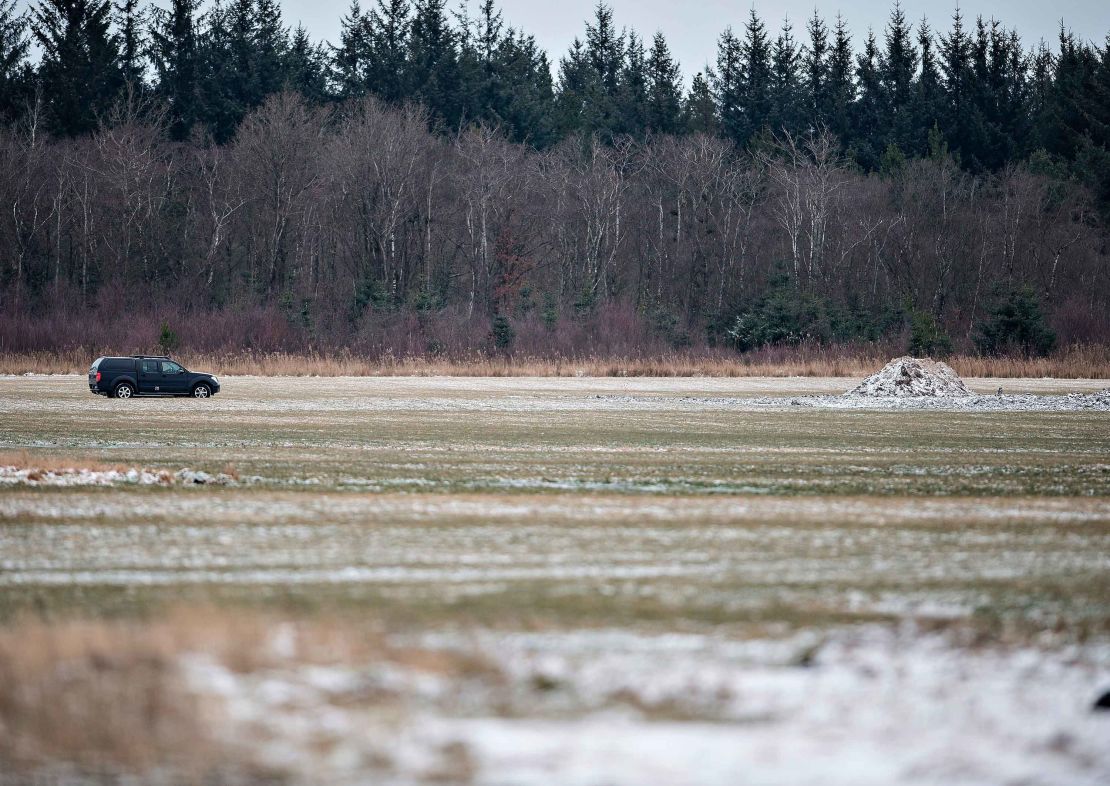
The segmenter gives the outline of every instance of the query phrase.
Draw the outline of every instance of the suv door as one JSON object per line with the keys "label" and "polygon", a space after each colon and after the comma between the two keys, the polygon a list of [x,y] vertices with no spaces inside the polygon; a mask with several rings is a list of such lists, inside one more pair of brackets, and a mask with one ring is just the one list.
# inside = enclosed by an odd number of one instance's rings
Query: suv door
{"label": "suv door", "polygon": [[189,380],[189,376],[183,367],[172,361],[164,360],[160,361],[161,369],[161,392],[176,395],[180,395],[189,392],[187,389]]}
{"label": "suv door", "polygon": [[151,359],[141,359],[139,363],[138,384],[140,393],[149,394],[154,394],[163,392],[162,373],[160,361]]}

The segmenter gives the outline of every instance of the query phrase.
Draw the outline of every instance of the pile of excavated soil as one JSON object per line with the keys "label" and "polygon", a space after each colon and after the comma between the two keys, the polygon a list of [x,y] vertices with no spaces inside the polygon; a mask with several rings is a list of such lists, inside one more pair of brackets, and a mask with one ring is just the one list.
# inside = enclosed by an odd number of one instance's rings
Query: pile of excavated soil
{"label": "pile of excavated soil", "polygon": [[956,372],[946,364],[942,362],[905,356],[891,361],[881,370],[850,391],[846,395],[874,397],[923,398],[959,397],[972,395]]}

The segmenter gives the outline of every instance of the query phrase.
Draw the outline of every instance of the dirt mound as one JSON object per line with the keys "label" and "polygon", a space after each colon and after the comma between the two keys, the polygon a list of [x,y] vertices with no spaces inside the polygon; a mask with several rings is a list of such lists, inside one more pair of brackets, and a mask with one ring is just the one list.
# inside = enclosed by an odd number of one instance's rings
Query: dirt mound
{"label": "dirt mound", "polygon": [[953,369],[942,362],[905,356],[891,361],[881,370],[850,391],[846,395],[877,397],[951,397],[972,395]]}

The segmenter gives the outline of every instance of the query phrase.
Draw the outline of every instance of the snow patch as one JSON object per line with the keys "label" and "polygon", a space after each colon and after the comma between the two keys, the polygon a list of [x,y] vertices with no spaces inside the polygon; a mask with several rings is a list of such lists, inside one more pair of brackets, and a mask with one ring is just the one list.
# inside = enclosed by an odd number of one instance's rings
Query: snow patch
{"label": "snow patch", "polygon": [[[436,633],[410,643],[420,650],[474,657],[493,668],[440,675],[392,661],[322,667],[286,661],[252,673],[239,673],[210,656],[195,654],[178,662],[187,688],[215,704],[215,732],[264,764],[284,770],[290,782],[419,784],[435,779],[498,786],[595,786],[776,784],[838,786],[958,783],[1096,784],[1110,776],[1106,721],[1089,707],[1110,676],[1107,643],[1050,647],[965,647],[942,635],[870,627],[801,634],[783,639],[742,640],[687,634],[640,635],[629,631],[496,632]],[[441,755],[450,749],[465,754],[452,762]]]}
{"label": "snow patch", "polygon": [[216,485],[233,486],[240,482],[230,475],[223,473],[214,475],[201,471],[182,469],[175,473],[165,470],[133,468],[125,470],[96,470],[78,467],[53,469],[49,470],[31,467],[0,466],[0,485],[14,486],[18,485],[60,487],[108,486],[127,485],[139,486],[204,485]]}
{"label": "snow patch", "polygon": [[131,469],[123,471],[119,470],[92,470],[85,468],[65,468],[53,470],[46,470],[34,468],[19,468],[12,466],[2,466],[0,470],[0,485],[57,486],[94,486],[131,485],[152,486],[173,484],[174,477],[166,470]]}

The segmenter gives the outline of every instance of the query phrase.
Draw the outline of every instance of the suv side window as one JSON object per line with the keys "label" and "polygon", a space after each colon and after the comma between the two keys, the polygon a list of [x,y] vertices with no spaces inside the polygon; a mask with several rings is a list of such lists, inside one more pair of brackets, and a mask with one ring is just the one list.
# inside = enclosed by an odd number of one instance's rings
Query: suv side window
{"label": "suv side window", "polygon": [[144,360],[142,363],[142,372],[145,374],[154,374],[159,373],[159,365],[158,361],[148,360]]}
{"label": "suv side window", "polygon": [[168,375],[184,373],[184,369],[179,365],[171,361],[161,361],[162,373]]}

